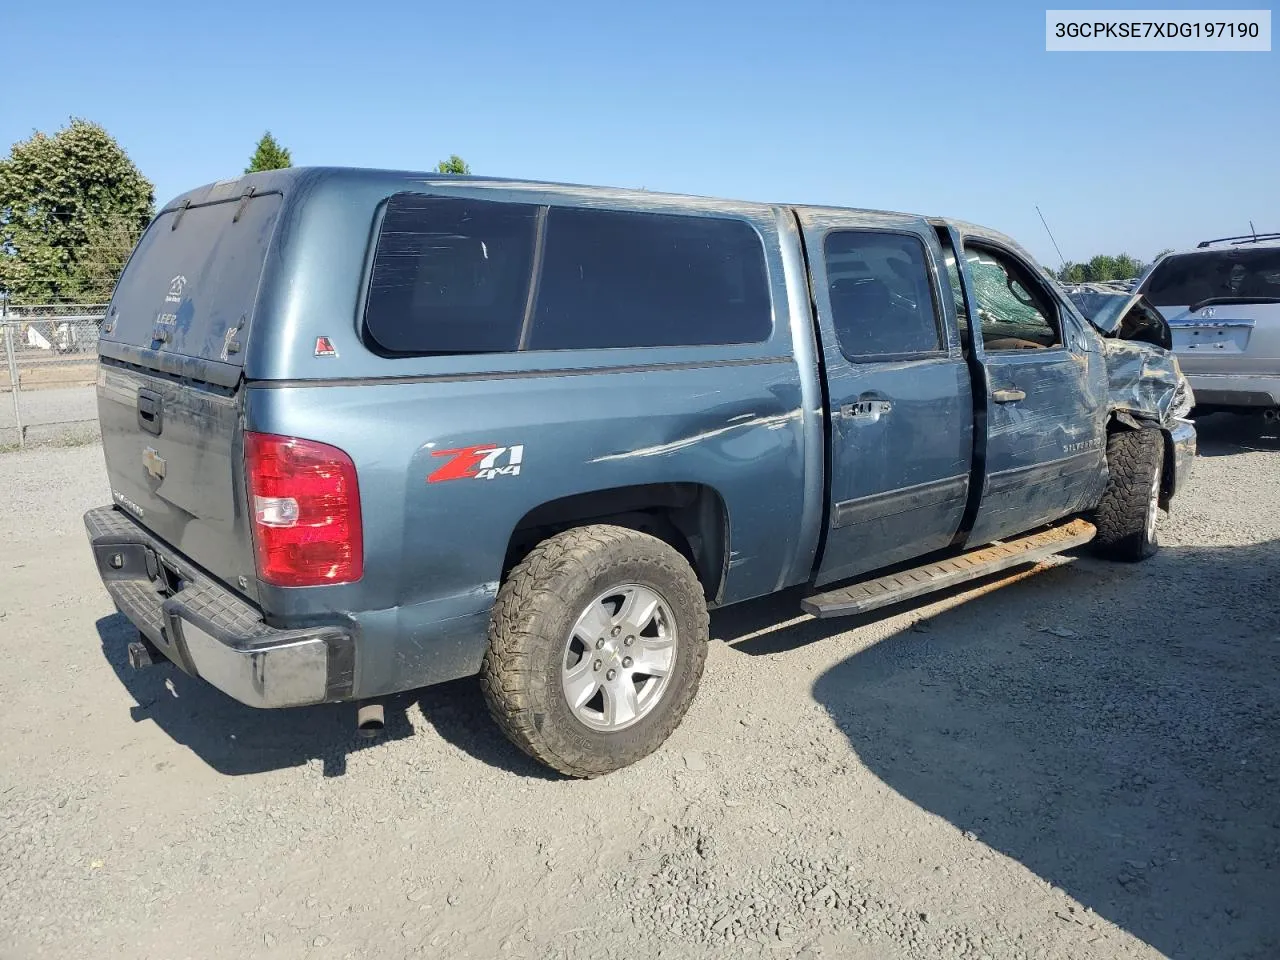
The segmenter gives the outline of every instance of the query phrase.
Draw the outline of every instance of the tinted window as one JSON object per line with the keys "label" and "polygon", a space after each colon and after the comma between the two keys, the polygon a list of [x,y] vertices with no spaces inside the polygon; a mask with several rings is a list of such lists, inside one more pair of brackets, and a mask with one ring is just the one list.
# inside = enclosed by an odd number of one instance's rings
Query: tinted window
{"label": "tinted window", "polygon": [[1170,256],[1161,261],[1143,284],[1143,291],[1151,302],[1158,306],[1189,306],[1205,299],[1220,297],[1259,298],[1280,297],[1280,248],[1248,249],[1232,248]]}
{"label": "tinted window", "polygon": [[550,208],[548,215],[545,249],[529,349],[601,348],[745,343],[766,340],[772,330],[772,313],[761,239],[745,221],[575,208]]}
{"label": "tinted window", "polygon": [[247,342],[263,268],[281,205],[280,194],[266,194],[242,203],[242,199],[163,212],[145,233],[117,285],[112,300],[112,319],[102,334],[103,339],[190,356],[242,364],[244,349],[231,350],[231,344]]}
{"label": "tinted window", "polygon": [[842,351],[848,358],[935,352],[943,347],[929,279],[925,248],[919,239],[908,235],[846,231],[829,233],[823,245],[833,324]]}
{"label": "tinted window", "polygon": [[537,206],[404,194],[390,198],[376,250],[366,316],[369,335],[382,349],[395,353],[475,353],[517,350],[528,296],[537,223]]}
{"label": "tinted window", "polygon": [[977,301],[984,347],[988,351],[1046,348],[1057,344],[1054,309],[1043,288],[1020,263],[1005,254],[985,249],[966,246],[965,254]]}

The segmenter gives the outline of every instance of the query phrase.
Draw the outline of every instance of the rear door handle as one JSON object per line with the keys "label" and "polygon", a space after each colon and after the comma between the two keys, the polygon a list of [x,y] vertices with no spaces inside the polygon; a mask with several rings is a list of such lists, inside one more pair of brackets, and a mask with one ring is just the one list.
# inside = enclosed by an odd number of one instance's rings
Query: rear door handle
{"label": "rear door handle", "polygon": [[992,391],[992,399],[997,403],[1005,403],[1021,401],[1026,398],[1026,394],[1023,390],[1015,388],[1003,388]]}

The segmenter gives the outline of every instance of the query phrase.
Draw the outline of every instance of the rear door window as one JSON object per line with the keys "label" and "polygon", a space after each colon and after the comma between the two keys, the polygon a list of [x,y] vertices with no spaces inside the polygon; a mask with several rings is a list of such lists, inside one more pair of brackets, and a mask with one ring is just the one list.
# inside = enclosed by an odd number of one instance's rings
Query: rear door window
{"label": "rear door window", "polygon": [[768,339],[772,328],[772,311],[761,239],[744,220],[559,207],[549,209],[545,253],[528,349],[545,350],[750,343]]}
{"label": "rear door window", "polygon": [[402,194],[392,197],[387,206],[375,255],[366,311],[367,332],[377,346],[392,354],[444,354],[516,351],[527,306],[537,227],[538,207],[531,205]]}
{"label": "rear door window", "polygon": [[823,243],[832,320],[841,351],[850,361],[936,353],[944,348],[923,242],[915,236],[877,232],[839,231],[829,233]]}
{"label": "rear door window", "polygon": [[241,365],[262,273],[282,201],[279,193],[163,211],[143,235],[113,294],[111,315],[100,336],[103,340],[209,360]]}
{"label": "rear door window", "polygon": [[1252,249],[1230,248],[1226,249],[1173,255],[1164,259],[1155,267],[1142,286],[1142,291],[1153,304],[1162,307],[1186,307],[1207,299],[1223,297],[1270,299],[1280,297],[1280,248]]}

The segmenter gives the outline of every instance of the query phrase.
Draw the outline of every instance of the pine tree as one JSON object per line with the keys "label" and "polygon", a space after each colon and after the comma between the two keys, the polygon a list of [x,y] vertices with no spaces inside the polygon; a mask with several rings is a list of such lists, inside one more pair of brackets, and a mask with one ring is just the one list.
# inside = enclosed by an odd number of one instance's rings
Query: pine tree
{"label": "pine tree", "polygon": [[292,165],[290,151],[279,144],[268,130],[258,142],[245,173],[252,173],[287,168]]}

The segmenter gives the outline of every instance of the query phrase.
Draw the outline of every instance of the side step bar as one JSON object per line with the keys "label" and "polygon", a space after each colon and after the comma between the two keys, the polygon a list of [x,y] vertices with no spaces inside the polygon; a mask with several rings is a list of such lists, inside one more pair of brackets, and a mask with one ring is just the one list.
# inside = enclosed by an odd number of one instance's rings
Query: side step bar
{"label": "side step bar", "polygon": [[1018,566],[1037,562],[1062,551],[1082,545],[1093,539],[1097,531],[1091,523],[1078,519],[1052,528],[970,551],[955,557],[807,597],[800,602],[804,611],[818,618],[825,618],[858,614],[923,595]]}

